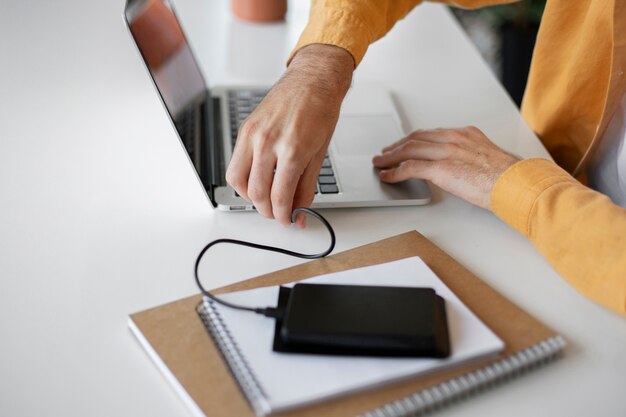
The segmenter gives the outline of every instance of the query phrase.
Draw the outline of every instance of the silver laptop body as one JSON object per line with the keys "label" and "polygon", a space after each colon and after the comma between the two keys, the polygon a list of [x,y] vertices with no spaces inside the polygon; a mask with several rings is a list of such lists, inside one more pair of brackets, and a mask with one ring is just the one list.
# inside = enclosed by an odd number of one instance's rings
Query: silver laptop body
{"label": "silver laptop body", "polygon": [[[213,206],[226,211],[254,210],[253,206],[238,195],[225,181],[225,172],[230,159],[239,126],[262,100],[269,87],[217,87],[209,90],[173,9],[167,0],[127,0],[124,15],[125,21],[147,69],[184,147]],[[339,120],[319,176],[313,208],[415,205],[427,204],[432,197],[425,181],[411,180],[396,184],[381,183],[370,159],[383,148],[404,136],[398,114],[388,92],[374,84],[352,87],[344,101]]]}

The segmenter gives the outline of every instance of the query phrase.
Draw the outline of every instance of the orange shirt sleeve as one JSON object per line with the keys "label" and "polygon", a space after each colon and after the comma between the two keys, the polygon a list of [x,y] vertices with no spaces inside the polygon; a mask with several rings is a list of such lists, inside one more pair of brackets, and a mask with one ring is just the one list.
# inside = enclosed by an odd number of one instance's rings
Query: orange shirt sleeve
{"label": "orange shirt sleeve", "polygon": [[[386,34],[395,24],[417,5],[423,2],[420,0],[312,0],[308,23],[290,57],[289,62],[298,50],[305,46],[312,44],[326,44],[342,47],[352,54],[356,66],[360,63],[369,45]],[[435,0],[435,1],[461,7],[472,8],[490,5],[514,2],[518,0]]]}
{"label": "orange shirt sleeve", "polygon": [[626,316],[626,209],[616,205],[607,197],[582,185],[565,171],[552,162],[542,159],[529,159],[517,163],[511,167],[499,178],[492,191],[491,202],[494,213],[529,239],[560,275],[585,296],[621,314]]}

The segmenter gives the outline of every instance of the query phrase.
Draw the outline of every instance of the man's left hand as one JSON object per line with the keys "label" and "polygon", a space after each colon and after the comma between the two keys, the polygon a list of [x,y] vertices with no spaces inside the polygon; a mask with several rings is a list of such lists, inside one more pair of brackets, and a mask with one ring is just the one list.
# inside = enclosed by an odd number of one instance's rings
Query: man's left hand
{"label": "man's left hand", "polygon": [[456,129],[419,130],[383,149],[382,154],[374,157],[373,162],[376,167],[381,169],[379,176],[383,182],[394,183],[413,178],[426,179],[443,189],[480,207],[490,210],[490,196],[495,183],[505,170],[520,160],[520,159],[502,150],[494,144],[475,126]]}

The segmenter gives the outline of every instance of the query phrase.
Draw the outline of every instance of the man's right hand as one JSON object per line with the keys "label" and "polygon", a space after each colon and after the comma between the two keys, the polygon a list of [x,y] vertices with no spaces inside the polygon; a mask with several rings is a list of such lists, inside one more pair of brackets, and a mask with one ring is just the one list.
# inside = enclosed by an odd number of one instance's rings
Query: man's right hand
{"label": "man's right hand", "polygon": [[[227,182],[244,198],[252,203],[263,216],[276,219],[285,225],[290,224],[292,209],[296,207],[308,207],[313,200],[317,177],[338,118],[342,101],[350,85],[354,64],[351,54],[344,49],[329,45],[314,44],[303,48],[295,55],[282,78],[270,91],[254,112],[245,120],[239,131],[234,152],[226,173]],[[304,217],[300,214],[296,222],[299,227],[304,227]]]}

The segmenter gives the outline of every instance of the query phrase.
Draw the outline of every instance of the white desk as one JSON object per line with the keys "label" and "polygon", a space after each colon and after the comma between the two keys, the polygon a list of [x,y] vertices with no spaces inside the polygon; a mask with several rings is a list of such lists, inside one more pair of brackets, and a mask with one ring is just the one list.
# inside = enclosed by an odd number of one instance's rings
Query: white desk
{"label": "white desk", "polygon": [[[196,293],[191,271],[196,254],[206,241],[220,237],[245,238],[279,246],[286,242],[313,250],[327,245],[323,228],[313,225],[305,232],[284,228],[255,214],[232,214],[212,211],[198,185],[121,20],[122,1],[92,2],[61,0],[52,2],[3,1],[0,7],[0,234],[0,416],[186,416],[190,414],[130,334],[126,324],[128,314]],[[437,190],[433,204],[423,207],[324,211],[337,231],[339,251],[413,229],[419,230],[479,276],[564,335],[570,343],[564,360],[439,413],[443,416],[625,415],[626,321],[583,298],[567,285],[524,239],[488,213]],[[525,157],[546,154],[516,113],[515,108],[456,23],[442,7],[428,4],[413,12],[384,39],[372,47],[354,80],[380,82],[392,91],[408,129],[475,124],[484,129],[498,144]],[[177,0],[178,9],[211,84],[272,83],[281,73],[284,61],[306,19],[306,7],[301,0],[293,1],[287,24],[263,27],[233,22],[223,0]],[[217,248],[207,261],[213,263],[207,282],[214,287],[301,262],[291,258],[230,247]]]}

